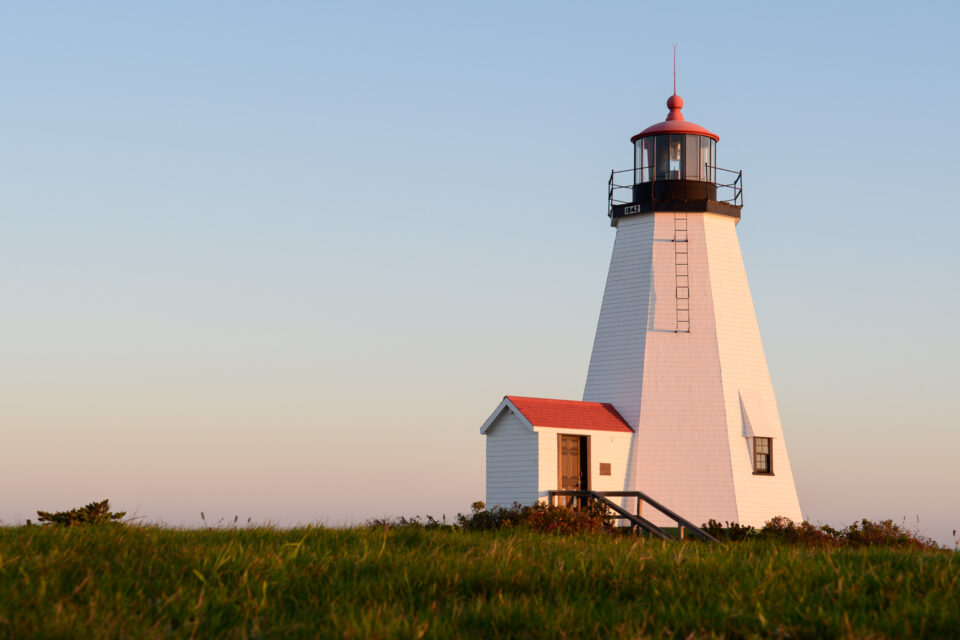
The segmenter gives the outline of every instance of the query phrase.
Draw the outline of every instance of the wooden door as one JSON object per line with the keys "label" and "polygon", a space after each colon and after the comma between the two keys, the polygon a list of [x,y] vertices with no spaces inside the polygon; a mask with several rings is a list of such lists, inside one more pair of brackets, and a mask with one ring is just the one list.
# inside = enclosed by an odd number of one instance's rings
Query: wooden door
{"label": "wooden door", "polygon": [[560,490],[581,490],[581,485],[580,460],[581,456],[580,445],[580,437],[576,436],[560,435]]}
{"label": "wooden door", "polygon": [[[581,436],[559,435],[558,460],[559,490],[588,490],[587,437]],[[579,501],[571,498],[566,498],[560,502],[567,505],[579,503]]]}

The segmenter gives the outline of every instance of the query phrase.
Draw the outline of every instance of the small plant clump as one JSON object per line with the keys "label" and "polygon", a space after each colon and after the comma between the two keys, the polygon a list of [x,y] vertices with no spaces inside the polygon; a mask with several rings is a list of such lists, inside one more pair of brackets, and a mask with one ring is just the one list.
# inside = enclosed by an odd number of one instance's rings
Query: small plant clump
{"label": "small plant clump", "polygon": [[931,539],[888,520],[876,522],[865,519],[838,530],[828,525],[817,526],[805,521],[796,523],[782,515],[770,519],[761,529],[726,521],[725,526],[712,519],[701,527],[720,540],[731,541],[754,540],[762,539],[817,548],[858,547],[881,547],[912,548],[920,550],[938,549],[939,545]]}
{"label": "small plant clump", "polygon": [[125,516],[127,512],[110,512],[109,499],[98,502],[92,502],[81,508],[76,508],[69,511],[61,511],[53,513],[37,510],[38,520],[47,525],[75,526],[86,525],[94,525],[110,523],[118,523]]}
{"label": "small plant clump", "polygon": [[461,513],[457,515],[456,522],[459,528],[472,531],[491,530],[520,526],[526,521],[531,508],[522,506],[515,502],[510,509],[497,506],[487,509],[484,501],[477,501],[471,504],[471,513],[467,515]]}
{"label": "small plant clump", "polygon": [[756,535],[756,529],[751,526],[727,521],[724,525],[714,519],[710,519],[707,524],[702,524],[701,528],[714,537],[720,540],[731,541],[740,541]]}
{"label": "small plant clump", "polygon": [[424,518],[418,515],[409,518],[402,516],[395,518],[374,518],[366,521],[366,526],[373,528],[416,528],[428,530],[455,529],[454,525],[446,522],[446,518],[444,515],[440,521],[429,515]]}

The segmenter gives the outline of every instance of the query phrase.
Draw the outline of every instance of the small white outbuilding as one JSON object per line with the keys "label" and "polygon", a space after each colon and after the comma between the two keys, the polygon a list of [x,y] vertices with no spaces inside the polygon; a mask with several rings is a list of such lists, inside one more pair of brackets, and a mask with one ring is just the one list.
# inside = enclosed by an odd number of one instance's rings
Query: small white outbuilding
{"label": "small white outbuilding", "polygon": [[611,404],[514,396],[506,396],[482,426],[481,431],[486,437],[486,498],[488,507],[498,506],[509,507],[515,502],[525,505],[548,499],[548,491],[557,490],[625,491],[627,483],[631,441],[634,432]]}

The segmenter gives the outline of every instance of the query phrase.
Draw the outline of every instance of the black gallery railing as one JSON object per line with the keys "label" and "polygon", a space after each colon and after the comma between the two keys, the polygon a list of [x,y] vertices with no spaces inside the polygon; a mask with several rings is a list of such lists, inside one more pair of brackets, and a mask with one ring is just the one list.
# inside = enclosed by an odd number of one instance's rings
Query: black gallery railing
{"label": "black gallery railing", "polygon": [[[656,179],[656,175],[648,169],[625,169],[627,170],[611,171],[608,187],[608,215],[612,214],[613,205],[634,204],[634,187],[639,184],[659,182],[667,180],[666,178]],[[705,164],[706,175],[716,175],[717,201],[736,206],[743,206],[742,181],[742,170],[730,170]]]}

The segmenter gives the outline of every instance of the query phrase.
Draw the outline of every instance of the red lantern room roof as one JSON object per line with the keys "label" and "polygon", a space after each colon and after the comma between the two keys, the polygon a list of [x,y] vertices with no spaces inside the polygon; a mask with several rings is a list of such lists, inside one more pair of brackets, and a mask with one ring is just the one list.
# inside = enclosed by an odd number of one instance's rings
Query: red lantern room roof
{"label": "red lantern room roof", "polygon": [[696,124],[686,121],[682,113],[683,101],[679,95],[675,94],[666,100],[669,112],[665,121],[651,126],[631,138],[631,143],[645,137],[662,134],[690,134],[706,136],[719,142],[719,136]]}

